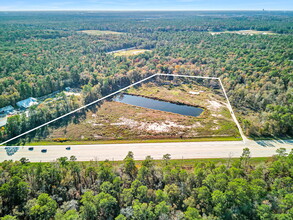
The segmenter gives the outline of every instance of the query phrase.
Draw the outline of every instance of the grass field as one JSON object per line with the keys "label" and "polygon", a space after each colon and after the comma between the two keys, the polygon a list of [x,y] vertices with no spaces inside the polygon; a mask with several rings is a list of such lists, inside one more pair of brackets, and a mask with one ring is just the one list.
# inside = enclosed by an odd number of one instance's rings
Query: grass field
{"label": "grass field", "polygon": [[140,49],[134,49],[132,50],[119,51],[115,53],[114,52],[114,56],[130,56],[139,54],[147,52],[149,52],[152,50]]}
{"label": "grass field", "polygon": [[97,35],[95,36],[106,35],[113,35],[124,34],[121,32],[110,31],[94,30],[82,30],[84,31],[79,31],[79,32],[91,35]]}

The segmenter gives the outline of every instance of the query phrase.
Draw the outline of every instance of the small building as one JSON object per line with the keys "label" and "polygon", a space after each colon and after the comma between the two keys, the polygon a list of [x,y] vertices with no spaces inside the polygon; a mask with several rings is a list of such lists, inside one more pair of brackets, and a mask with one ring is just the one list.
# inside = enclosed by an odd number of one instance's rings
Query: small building
{"label": "small building", "polygon": [[29,98],[18,102],[16,104],[19,108],[26,109],[34,105],[38,104],[37,99],[32,97]]}
{"label": "small building", "polygon": [[193,95],[199,95],[200,93],[201,92],[196,92],[190,91],[189,93]]}
{"label": "small building", "polygon": [[14,108],[10,105],[2,108],[0,108],[0,115],[3,114],[5,115],[13,112],[14,110]]}

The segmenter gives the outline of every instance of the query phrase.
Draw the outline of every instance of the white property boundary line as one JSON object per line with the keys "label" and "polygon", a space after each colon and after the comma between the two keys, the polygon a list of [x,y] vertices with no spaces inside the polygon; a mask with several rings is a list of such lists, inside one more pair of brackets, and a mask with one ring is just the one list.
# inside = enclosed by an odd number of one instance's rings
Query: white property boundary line
{"label": "white property boundary line", "polygon": [[224,95],[227,101],[228,106],[227,106],[234,121],[237,126],[238,129],[244,143],[245,144],[246,144],[248,139],[246,137],[244,134],[242,129],[235,115],[232,107],[230,103],[229,99],[227,95],[224,87],[220,78],[216,77],[206,77],[198,76],[182,75],[164,74],[158,74],[156,75],[165,76],[171,76],[176,77],[176,76],[188,78],[198,78],[209,79],[213,79],[218,80],[224,93]]}
{"label": "white property boundary line", "polygon": [[101,98],[90,103],[80,107],[74,110],[56,118],[52,120],[34,128],[14,137],[5,141],[1,143],[0,142],[0,146],[25,135],[29,133],[52,123],[78,111],[86,108],[101,101],[110,97],[127,89],[143,82],[152,78],[156,76],[167,76],[178,77],[195,78],[208,79],[212,79],[219,80],[221,86],[225,96],[228,104],[228,108],[232,117],[234,120],[237,126],[244,143],[245,144],[247,139],[244,134],[240,125],[237,120],[237,119],[234,114],[232,107],[230,103],[227,95],[220,78],[214,77],[193,76],[187,75],[183,75],[163,74],[154,74],[130,85],[114,92]]}
{"label": "white property boundary line", "polygon": [[130,85],[114,92],[101,98],[83,106],[76,109],[63,115],[56,118],[52,120],[34,128],[23,133],[5,141],[1,143],[0,142],[0,146],[5,144],[20,137],[29,133],[52,123],[56,121],[74,113],[78,111],[88,107],[107,98],[112,96],[133,86],[141,83],[153,77],[158,75],[159,74],[154,74],[144,79]]}
{"label": "white property boundary line", "polygon": [[232,117],[234,120],[237,126],[241,136],[243,140],[244,144],[246,144],[248,140],[244,134],[244,133],[235,115],[231,105],[228,97],[225,90],[221,80],[219,77],[218,79],[222,88],[228,104],[228,108]]}

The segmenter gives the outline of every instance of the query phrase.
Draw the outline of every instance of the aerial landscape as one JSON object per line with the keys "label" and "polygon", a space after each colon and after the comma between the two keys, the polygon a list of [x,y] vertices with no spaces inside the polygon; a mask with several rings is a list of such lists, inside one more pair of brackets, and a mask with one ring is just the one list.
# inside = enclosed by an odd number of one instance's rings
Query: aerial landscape
{"label": "aerial landscape", "polygon": [[278,4],[261,0],[251,1],[241,4],[223,0],[222,4],[211,1],[180,1],[160,2],[124,1],[102,2],[94,1],[50,2],[29,0],[26,4],[15,1],[7,2],[0,6],[0,220],[29,219],[39,220],[150,219],[166,220],[188,219],[226,219],[285,220],[293,218],[293,3],[285,0]]}

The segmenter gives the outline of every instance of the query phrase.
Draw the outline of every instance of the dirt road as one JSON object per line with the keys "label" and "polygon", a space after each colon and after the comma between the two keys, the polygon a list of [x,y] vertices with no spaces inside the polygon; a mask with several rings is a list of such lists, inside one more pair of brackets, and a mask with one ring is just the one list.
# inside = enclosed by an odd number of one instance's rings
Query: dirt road
{"label": "dirt road", "polygon": [[[147,155],[151,155],[155,159],[161,159],[163,155],[169,153],[172,159],[205,158],[216,158],[239,157],[241,154],[244,147],[249,147],[252,157],[269,157],[275,154],[276,150],[281,147],[286,148],[288,153],[293,147],[293,140],[281,140],[279,141],[263,141],[253,142],[251,141],[245,146],[242,141],[197,142],[162,143],[151,143],[129,144],[115,144],[93,145],[77,145],[67,146],[63,145],[55,146],[35,146],[29,150],[29,146],[13,147],[6,148],[4,147],[0,147],[0,162],[7,160],[18,160],[23,157],[27,158],[32,162],[46,162],[55,160],[60,157],[65,156],[69,157],[72,155],[76,156],[79,161],[84,161],[95,160],[102,161],[107,159],[112,160],[123,160],[129,150],[133,152],[136,160],[143,160]],[[42,149],[47,149],[46,153],[41,152]],[[65,148],[70,146],[70,151]]]}

